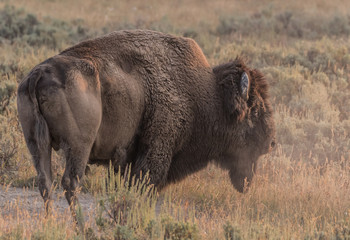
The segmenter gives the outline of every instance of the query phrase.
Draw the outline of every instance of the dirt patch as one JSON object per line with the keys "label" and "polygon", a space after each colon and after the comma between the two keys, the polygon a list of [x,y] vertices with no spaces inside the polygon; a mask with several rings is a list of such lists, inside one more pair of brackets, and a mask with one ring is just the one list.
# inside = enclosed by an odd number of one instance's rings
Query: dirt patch
{"label": "dirt patch", "polygon": [[[3,217],[11,215],[18,214],[18,211],[26,212],[32,215],[40,215],[44,214],[44,205],[43,200],[40,194],[38,189],[19,188],[0,186],[0,212]],[[67,213],[69,213],[69,207],[63,192],[58,190],[54,192],[52,197],[53,201],[53,210],[60,215]],[[78,198],[84,213],[90,213],[94,211],[95,207],[95,199],[92,195],[84,193],[79,193]]]}

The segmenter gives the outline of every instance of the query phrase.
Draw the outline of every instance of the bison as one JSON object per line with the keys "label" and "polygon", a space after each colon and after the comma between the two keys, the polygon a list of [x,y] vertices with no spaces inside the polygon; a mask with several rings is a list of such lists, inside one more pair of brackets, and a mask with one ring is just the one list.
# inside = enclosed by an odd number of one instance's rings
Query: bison
{"label": "bison", "polygon": [[160,189],[170,183],[178,181],[188,175],[206,167],[210,161],[228,170],[232,184],[240,192],[244,191],[245,184],[251,182],[259,156],[268,153],[274,143],[274,124],[272,108],[269,101],[268,84],[260,72],[250,68],[239,58],[213,68],[209,65],[199,46],[191,39],[146,30],[118,31],[95,39],[84,41],[37,65],[19,84],[17,101],[19,118],[28,148],[32,156],[38,176],[39,190],[46,204],[50,199],[52,179],[51,164],[51,151],[61,149],[65,152],[66,162],[62,183],[68,203],[76,203],[75,191],[88,163],[109,164],[110,160],[116,169],[123,169],[131,163],[131,174],[140,177],[142,173],[149,172],[150,183]]}

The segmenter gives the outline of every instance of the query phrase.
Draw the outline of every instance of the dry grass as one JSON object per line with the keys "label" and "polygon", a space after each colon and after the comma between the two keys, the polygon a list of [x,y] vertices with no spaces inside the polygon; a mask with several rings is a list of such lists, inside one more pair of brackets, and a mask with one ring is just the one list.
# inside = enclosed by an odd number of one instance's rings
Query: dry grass
{"label": "dry grass", "polygon": [[[274,154],[261,160],[259,165],[258,172],[250,189],[246,194],[240,194],[234,191],[228,180],[227,173],[214,166],[191,176],[181,183],[170,186],[157,197],[159,205],[163,206],[161,210],[157,210],[153,204],[150,210],[146,210],[147,206],[142,207],[144,216],[158,224],[167,216],[196,225],[199,232],[199,239],[224,239],[225,232],[223,226],[231,226],[242,239],[323,239],[334,239],[348,239],[350,232],[350,175],[349,177],[350,167],[347,161],[327,163],[321,167],[308,164],[302,161],[295,162],[285,155],[279,147]],[[68,211],[56,213],[48,219],[42,215],[29,212],[22,206],[28,203],[25,197],[11,201],[15,203],[6,205],[2,211],[8,211],[12,209],[12,215],[1,214],[0,221],[0,232],[6,237],[20,234],[24,238],[39,236],[46,236],[52,239],[71,239],[77,234],[72,228],[72,224],[64,220],[71,217]],[[106,237],[106,233],[112,234],[117,225],[104,225],[104,228],[96,228],[96,222],[92,216],[85,227],[95,229],[96,235]],[[139,237],[145,235],[145,228],[138,228]],[[136,204],[138,197],[135,196],[129,199],[131,203]],[[169,205],[164,204],[164,199],[168,199]],[[128,211],[135,212],[135,208]]]}
{"label": "dry grass", "polygon": [[[87,229],[93,229],[95,235],[90,232],[90,239],[160,239],[166,236],[181,239],[190,233],[192,239],[350,239],[350,46],[350,25],[349,14],[350,2],[342,0],[328,1],[323,0],[305,1],[237,1],[201,1],[197,0],[169,2],[149,1],[102,1],[10,0],[0,0],[0,9],[9,4],[33,14],[41,24],[40,28],[48,38],[53,31],[54,44],[46,44],[41,35],[21,35],[14,39],[1,38],[3,28],[0,22],[0,179],[2,186],[25,186],[36,189],[35,173],[16,118],[15,96],[10,90],[35,65],[75,42],[85,38],[117,29],[132,28],[146,28],[193,37],[200,44],[212,65],[224,62],[241,54],[249,59],[249,64],[263,71],[271,86],[271,95],[276,114],[278,147],[271,155],[261,158],[257,174],[247,194],[240,194],[233,189],[226,172],[213,165],[175,185],[171,185],[156,197],[158,204],[141,213],[131,208],[128,213],[144,214],[143,220],[114,223],[105,213],[99,215],[99,205],[95,203],[90,219],[86,225]],[[72,226],[68,211],[58,211],[48,218],[39,213],[28,211],[28,205],[39,204],[22,197],[5,204],[0,213],[0,239],[77,239],[81,238]],[[82,184],[82,191],[91,193],[94,200],[105,186],[101,181],[106,175],[104,169],[95,167]],[[65,162],[60,155],[55,155],[53,162],[55,178],[59,183]],[[132,203],[140,197],[135,192],[131,195],[124,193]],[[0,193],[6,195],[6,190]]]}
{"label": "dry grass", "polygon": [[[181,183],[172,187],[177,199],[194,205],[198,212],[197,220],[199,225],[204,231],[205,239],[214,239],[218,234],[222,234],[222,227],[227,221],[239,230],[243,239],[302,239],[313,238],[320,234],[325,234],[327,240],[331,238],[342,228],[346,228],[349,234],[350,215],[349,203],[350,205],[349,165],[344,166],[340,163],[329,163],[321,167],[308,164],[301,161],[295,162],[279,151],[275,156],[263,159],[260,163],[258,173],[250,189],[246,194],[242,195],[232,190],[225,172],[213,167],[193,176]],[[207,232],[203,229],[212,229]],[[207,183],[203,184],[204,178]]]}
{"label": "dry grass", "polygon": [[231,15],[251,15],[262,9],[269,14],[286,11],[296,12],[300,12],[305,15],[322,15],[326,17],[335,13],[342,14],[347,14],[350,7],[350,3],[343,0],[335,0],[331,2],[324,0],[304,1],[300,0],[285,2],[266,0],[260,1],[252,0],[244,1],[236,0],[232,1],[222,0],[218,1],[200,0],[165,2],[160,2],[157,0],[144,1],[140,0],[136,0],[131,3],[127,1],[116,1],[102,0],[98,2],[92,0],[82,1],[74,1],[64,0],[60,1],[52,0],[32,0],[28,1],[24,0],[4,0],[0,3],[0,7],[10,3],[12,5],[23,8],[35,14],[40,18],[50,16],[54,18],[67,20],[84,19],[88,26],[92,28],[100,28],[120,22],[127,22],[131,23],[142,22],[149,24],[155,22],[163,21],[165,18],[179,26],[183,26],[191,28],[201,23],[209,23],[214,26],[218,23],[220,16]]}

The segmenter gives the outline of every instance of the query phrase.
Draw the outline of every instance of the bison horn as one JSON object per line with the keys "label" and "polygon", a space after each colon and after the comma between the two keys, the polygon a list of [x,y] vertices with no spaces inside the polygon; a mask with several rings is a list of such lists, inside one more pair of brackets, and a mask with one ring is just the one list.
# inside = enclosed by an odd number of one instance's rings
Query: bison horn
{"label": "bison horn", "polygon": [[242,98],[246,101],[247,101],[249,97],[248,92],[249,94],[249,78],[247,73],[245,72],[244,71],[241,77],[240,85]]}

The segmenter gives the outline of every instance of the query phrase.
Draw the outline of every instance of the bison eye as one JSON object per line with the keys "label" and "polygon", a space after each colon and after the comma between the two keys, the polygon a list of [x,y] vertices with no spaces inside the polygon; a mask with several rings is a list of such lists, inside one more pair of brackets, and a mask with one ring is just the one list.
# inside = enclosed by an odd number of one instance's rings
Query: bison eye
{"label": "bison eye", "polygon": [[248,92],[249,94],[249,78],[247,73],[245,72],[244,71],[241,77],[240,83],[241,93],[242,98],[246,101],[247,101],[249,97]]}

